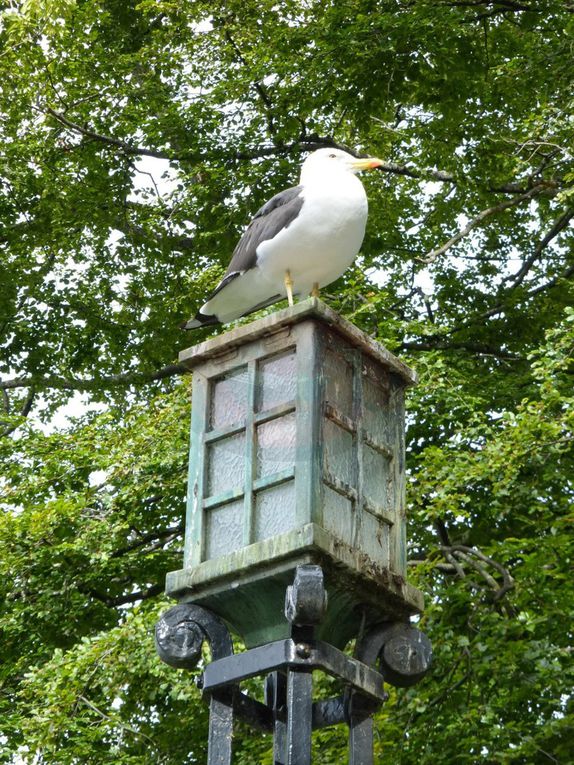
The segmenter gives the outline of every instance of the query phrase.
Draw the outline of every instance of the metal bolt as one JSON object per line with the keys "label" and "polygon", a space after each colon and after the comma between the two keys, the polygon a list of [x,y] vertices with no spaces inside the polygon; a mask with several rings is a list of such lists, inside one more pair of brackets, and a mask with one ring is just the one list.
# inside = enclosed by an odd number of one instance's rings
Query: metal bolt
{"label": "metal bolt", "polygon": [[199,674],[201,675],[197,675],[194,679],[194,682],[197,688],[201,690],[202,689],[204,685],[204,681],[203,674]]}
{"label": "metal bolt", "polygon": [[296,646],[296,652],[299,657],[305,659],[309,658],[311,654],[311,647],[307,644],[302,643],[298,643]]}

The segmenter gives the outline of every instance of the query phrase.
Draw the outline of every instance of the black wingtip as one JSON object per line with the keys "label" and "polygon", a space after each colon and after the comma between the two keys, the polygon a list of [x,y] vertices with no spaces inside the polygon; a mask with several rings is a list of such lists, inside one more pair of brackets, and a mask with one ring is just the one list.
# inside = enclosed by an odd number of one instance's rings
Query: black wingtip
{"label": "black wingtip", "polygon": [[180,324],[180,329],[188,331],[202,327],[215,325],[221,323],[215,315],[206,315],[198,312],[194,318]]}

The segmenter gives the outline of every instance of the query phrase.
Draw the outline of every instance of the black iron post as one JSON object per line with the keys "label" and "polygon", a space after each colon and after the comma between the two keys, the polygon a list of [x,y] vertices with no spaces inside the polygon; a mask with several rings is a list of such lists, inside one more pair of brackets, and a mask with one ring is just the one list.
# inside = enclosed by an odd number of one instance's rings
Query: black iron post
{"label": "black iron post", "polygon": [[[323,572],[318,565],[298,566],[293,584],[287,588],[285,612],[291,627],[291,636],[234,655],[230,634],[222,620],[205,609],[193,604],[179,604],[165,613],[156,626],[156,645],[160,657],[170,665],[182,669],[189,669],[195,666],[201,654],[201,643],[209,642],[213,659],[198,678],[204,699],[210,706],[208,765],[231,765],[233,721],[236,716],[253,727],[273,734],[275,765],[310,765],[313,729],[344,723],[349,727],[349,765],[373,765],[373,714],[387,698],[384,688],[385,681],[398,686],[410,686],[422,678],[430,666],[431,646],[425,635],[407,623],[385,623],[365,635],[357,644],[355,657],[351,657],[329,644],[315,638],[314,632],[326,609],[327,597],[323,584]],[[313,702],[313,670],[320,670],[340,680],[346,692],[340,697]],[[239,691],[241,681],[256,676],[265,676],[265,704],[261,703]]]}

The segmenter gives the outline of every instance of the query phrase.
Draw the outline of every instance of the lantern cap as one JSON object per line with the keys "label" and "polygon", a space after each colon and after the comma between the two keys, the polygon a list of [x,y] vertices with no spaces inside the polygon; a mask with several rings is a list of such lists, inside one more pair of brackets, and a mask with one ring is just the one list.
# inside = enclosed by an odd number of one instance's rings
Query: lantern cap
{"label": "lantern cap", "polygon": [[370,337],[330,308],[318,298],[312,297],[304,301],[224,333],[180,352],[178,361],[190,371],[204,361],[232,353],[234,346],[240,346],[268,335],[272,335],[283,330],[288,331],[290,326],[311,318],[319,319],[374,360],[385,366],[401,378],[405,386],[415,385],[418,380],[417,374],[399,359]]}

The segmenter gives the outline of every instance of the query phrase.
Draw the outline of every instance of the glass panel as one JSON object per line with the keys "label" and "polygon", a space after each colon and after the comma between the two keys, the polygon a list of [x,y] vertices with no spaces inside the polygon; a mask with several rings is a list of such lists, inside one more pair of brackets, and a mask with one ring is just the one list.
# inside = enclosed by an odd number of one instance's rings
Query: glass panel
{"label": "glass panel", "polygon": [[216,441],[208,445],[207,452],[207,489],[206,496],[211,496],[242,487],[244,483],[245,449],[245,432]]}
{"label": "glass panel", "polygon": [[350,486],[355,487],[355,483],[353,465],[354,460],[353,447],[353,435],[325,417],[323,427],[324,449],[324,467],[333,477],[337,478]]}
{"label": "glass panel", "polygon": [[326,384],[326,402],[337,408],[340,412],[349,417],[353,417],[353,370],[351,365],[341,356],[327,349],[325,356],[324,365],[324,372]]}
{"label": "glass panel", "polygon": [[257,492],[255,500],[255,540],[259,541],[283,533],[296,526],[294,481],[290,481],[268,489]]}
{"label": "glass panel", "polygon": [[364,444],[363,447],[363,471],[364,493],[371,503],[378,509],[389,511],[392,509],[392,493],[392,473],[390,461],[387,457]]}
{"label": "glass panel", "polygon": [[243,537],[243,500],[212,508],[206,511],[205,548],[205,560],[216,558],[242,547]]}
{"label": "glass panel", "polygon": [[283,403],[295,400],[297,384],[296,365],[296,356],[294,351],[286,354],[261,361],[258,368],[259,375],[257,411],[265,411]]}
{"label": "glass panel", "polygon": [[358,549],[365,553],[376,563],[382,566],[388,567],[389,563],[389,526],[368,512],[364,510],[362,510],[358,538]]}
{"label": "glass panel", "polygon": [[296,423],[295,413],[291,414],[265,422],[257,427],[257,478],[294,467],[295,458]]}
{"label": "glass panel", "polygon": [[245,419],[247,408],[248,374],[246,365],[212,382],[211,389],[211,412],[210,423],[212,429],[220,429],[235,424],[240,423]]}
{"label": "glass panel", "polygon": [[335,536],[350,545],[352,544],[353,503],[348,499],[332,489],[328,486],[324,485],[323,504],[323,527]]}
{"label": "glass panel", "polygon": [[390,446],[392,441],[392,433],[395,421],[389,410],[389,396],[388,391],[375,384],[370,378],[363,376],[364,426],[373,437],[377,441]]}

